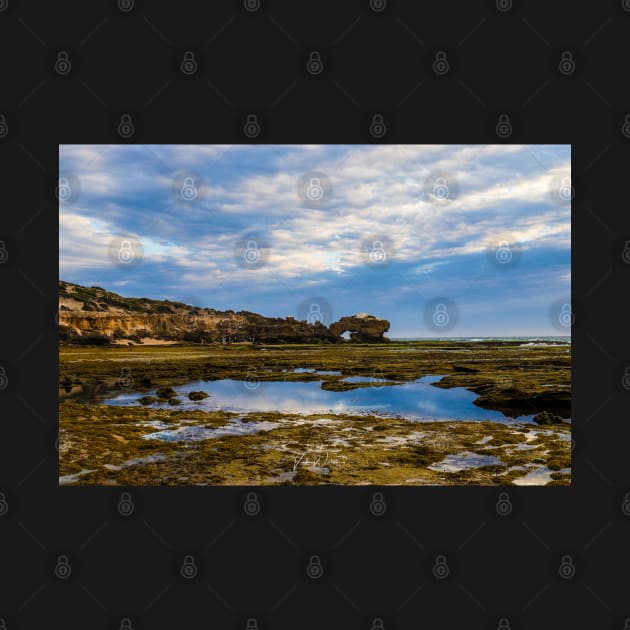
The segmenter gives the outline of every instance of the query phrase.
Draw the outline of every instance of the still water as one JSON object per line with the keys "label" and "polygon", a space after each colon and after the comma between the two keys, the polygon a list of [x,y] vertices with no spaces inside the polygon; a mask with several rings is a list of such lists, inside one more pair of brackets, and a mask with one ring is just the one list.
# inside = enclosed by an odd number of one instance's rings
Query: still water
{"label": "still water", "polygon": [[[401,384],[374,387],[370,386],[341,392],[322,390],[320,381],[302,382],[279,381],[267,382],[253,382],[229,379],[214,381],[194,381],[174,388],[183,404],[175,406],[160,402],[147,406],[154,408],[221,410],[239,413],[258,412],[270,412],[293,413],[306,415],[319,413],[334,414],[368,414],[384,416],[398,416],[415,421],[456,420],[468,420],[506,422],[532,422],[532,416],[522,416],[512,419],[497,411],[482,409],[472,403],[478,395],[464,388],[445,389],[431,385],[440,380],[442,376],[426,376],[417,380]],[[137,405],[142,393],[124,393],[105,400],[102,404],[115,405]],[[202,401],[192,402],[188,399],[188,393],[194,391],[204,391],[210,396]],[[348,377],[345,382],[366,382],[372,380],[368,377]]]}

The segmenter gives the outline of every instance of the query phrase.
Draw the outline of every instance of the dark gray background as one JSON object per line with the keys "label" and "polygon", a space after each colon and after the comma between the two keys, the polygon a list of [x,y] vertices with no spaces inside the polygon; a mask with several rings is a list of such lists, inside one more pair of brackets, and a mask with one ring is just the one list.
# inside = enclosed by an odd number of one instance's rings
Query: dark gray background
{"label": "dark gray background", "polygon": [[[0,266],[2,287],[0,364],[9,381],[0,397],[0,575],[0,628],[121,628],[171,628],[247,628],[296,628],[379,628],[433,628],[623,628],[630,613],[628,578],[630,519],[622,509],[629,490],[627,409],[630,393],[621,384],[629,360],[627,280],[630,269],[621,256],[630,232],[627,190],[630,141],[621,127],[629,110],[630,2],[555,2],[511,0],[505,13],[493,2],[387,1],[384,11],[373,11],[369,2],[262,0],[261,9],[249,14],[242,2],[138,1],[128,14],[106,0],[47,2],[0,0],[0,119],[2,201],[0,232],[10,258]],[[249,142],[242,127],[252,112],[262,125],[256,142],[369,143],[372,114],[381,113],[387,130],[382,142],[425,143],[571,143],[573,148],[573,217],[574,463],[572,488],[509,489],[512,511],[504,517],[495,510],[500,488],[385,488],[386,514],[376,517],[369,511],[373,488],[267,488],[257,491],[261,512],[252,518],[243,512],[247,488],[132,488],[133,514],[124,518],[117,509],[120,488],[57,488],[56,411],[58,210],[55,192],[59,143]],[[189,78],[179,71],[184,50],[195,50],[199,73]],[[444,76],[433,75],[432,63],[437,50],[446,50],[451,70]],[[320,51],[325,70],[315,78],[305,71],[310,51]],[[124,141],[116,132],[122,113],[131,113],[135,135]],[[435,580],[432,569],[437,554],[445,555],[450,572],[446,581]],[[179,570],[185,554],[195,555],[197,578],[185,580]],[[511,137],[499,138],[494,131],[499,115],[507,113],[513,126]],[[72,68],[66,77],[54,73],[58,51],[67,50]],[[320,555],[324,575],[310,580],[305,569],[312,554]],[[67,555],[72,574],[66,581],[55,578],[58,555]],[[563,51],[571,51],[576,69],[567,77],[557,70]],[[558,571],[563,555],[569,555],[576,573],[566,581]]]}

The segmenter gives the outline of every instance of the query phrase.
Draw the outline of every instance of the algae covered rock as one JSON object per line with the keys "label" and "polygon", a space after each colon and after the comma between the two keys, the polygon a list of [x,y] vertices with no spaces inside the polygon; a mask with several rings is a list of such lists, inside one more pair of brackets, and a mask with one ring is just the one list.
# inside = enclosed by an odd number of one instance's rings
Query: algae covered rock
{"label": "algae covered rock", "polygon": [[199,401],[204,399],[210,396],[206,393],[202,391],[194,391],[196,392],[191,392],[188,394],[188,398],[192,401]]}
{"label": "algae covered rock", "polygon": [[177,393],[175,390],[169,387],[164,387],[156,390],[156,394],[158,398],[164,399],[168,399],[176,397]]}
{"label": "algae covered rock", "polygon": [[563,424],[563,419],[559,416],[551,413],[547,411],[543,411],[534,416],[533,420],[538,424],[544,425],[553,424]]}
{"label": "algae covered rock", "polygon": [[140,398],[139,397],[138,402],[143,405],[149,405],[158,402],[158,399],[152,396],[144,396]]}

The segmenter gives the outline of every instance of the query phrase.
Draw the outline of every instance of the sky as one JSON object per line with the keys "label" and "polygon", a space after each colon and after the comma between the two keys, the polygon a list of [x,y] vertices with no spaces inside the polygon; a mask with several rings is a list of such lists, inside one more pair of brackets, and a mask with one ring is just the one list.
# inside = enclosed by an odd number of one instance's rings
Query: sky
{"label": "sky", "polygon": [[167,299],[222,310],[247,310],[267,316],[309,319],[316,312],[325,324],[356,313],[369,313],[391,321],[389,337],[498,336],[569,335],[571,330],[558,325],[558,316],[570,298],[571,242],[571,145],[61,145],[59,178],[60,240],[59,279],[102,288],[127,296]]}

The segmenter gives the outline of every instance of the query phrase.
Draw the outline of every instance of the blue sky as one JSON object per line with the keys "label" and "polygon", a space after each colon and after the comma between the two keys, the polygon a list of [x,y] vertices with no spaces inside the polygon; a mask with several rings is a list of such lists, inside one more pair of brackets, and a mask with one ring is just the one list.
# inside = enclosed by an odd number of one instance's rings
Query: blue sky
{"label": "blue sky", "polygon": [[[64,145],[60,147],[60,179],[68,194],[60,199],[60,279],[82,284],[100,286],[127,296],[177,300],[223,310],[249,310],[268,316],[301,316],[305,304],[317,303],[328,320],[365,311],[391,321],[390,337],[550,335],[569,334],[553,326],[553,305],[570,297],[570,145],[234,145],[230,146],[122,145]],[[446,331],[435,327],[426,315],[436,303],[447,303],[452,325]],[[116,254],[128,246],[134,254],[132,264],[126,264]]]}

